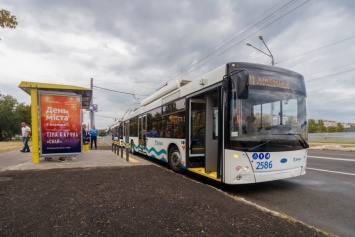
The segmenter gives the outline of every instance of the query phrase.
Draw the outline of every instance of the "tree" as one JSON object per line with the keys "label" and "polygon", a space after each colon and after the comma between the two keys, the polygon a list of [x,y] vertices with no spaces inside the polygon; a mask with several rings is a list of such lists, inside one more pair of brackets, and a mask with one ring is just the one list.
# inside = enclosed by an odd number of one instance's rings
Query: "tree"
{"label": "tree", "polygon": [[23,103],[19,103],[16,107],[15,111],[15,115],[16,121],[22,122],[26,122],[29,126],[30,125],[31,119],[31,108],[30,106]]}
{"label": "tree", "polygon": [[337,123],[336,132],[343,132],[344,131],[344,127],[340,124],[342,123]]}
{"label": "tree", "polygon": [[309,119],[308,122],[308,132],[310,133],[314,133],[318,132],[318,128],[317,124],[316,124],[314,119]]}
{"label": "tree", "polygon": [[21,125],[20,127],[21,122],[25,122],[29,125],[31,120],[31,115],[30,106],[23,103],[19,104],[17,100],[13,97],[9,95],[4,95],[0,94],[0,140],[11,140],[13,135],[20,133]]}
{"label": "tree", "polygon": [[15,29],[18,23],[16,17],[16,16],[11,15],[9,11],[3,9],[1,10],[0,11],[0,27],[5,28]]}

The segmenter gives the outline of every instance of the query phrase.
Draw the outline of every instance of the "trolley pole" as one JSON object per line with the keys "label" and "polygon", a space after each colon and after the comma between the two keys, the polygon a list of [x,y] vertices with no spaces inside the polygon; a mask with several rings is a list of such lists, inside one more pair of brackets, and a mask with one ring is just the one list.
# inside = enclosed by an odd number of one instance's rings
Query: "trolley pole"
{"label": "trolley pole", "polygon": [[90,125],[89,130],[94,124],[95,120],[94,116],[93,103],[93,78],[91,78],[90,89],[91,87],[92,93],[90,104]]}
{"label": "trolley pole", "polygon": [[262,41],[269,53],[269,54],[266,53],[250,44],[251,43],[247,43],[247,46],[249,46],[268,56],[270,57],[272,61],[271,62],[272,66],[274,66],[274,58],[271,52],[268,47],[264,41],[262,36],[259,36],[259,39]]}

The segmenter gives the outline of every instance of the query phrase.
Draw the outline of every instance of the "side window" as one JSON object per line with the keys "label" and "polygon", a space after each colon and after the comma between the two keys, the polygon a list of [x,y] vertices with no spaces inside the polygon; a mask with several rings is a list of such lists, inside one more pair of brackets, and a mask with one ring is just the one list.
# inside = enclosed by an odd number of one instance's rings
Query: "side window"
{"label": "side window", "polygon": [[148,137],[159,137],[160,132],[162,129],[162,120],[161,107],[159,107],[148,112],[147,117],[147,133]]}
{"label": "side window", "polygon": [[168,135],[164,135],[167,137],[174,138],[185,138],[185,112],[179,112],[181,113],[176,113],[169,115],[164,116],[164,122],[166,122],[165,130]]}
{"label": "side window", "polygon": [[135,118],[131,118],[130,121],[130,131],[129,129],[130,134],[128,134],[132,137],[137,137],[138,135],[138,117],[133,117]]}
{"label": "side window", "polygon": [[172,138],[185,138],[185,102],[184,98],[174,102],[163,106],[163,115],[161,125],[161,132],[160,130],[161,137]]}

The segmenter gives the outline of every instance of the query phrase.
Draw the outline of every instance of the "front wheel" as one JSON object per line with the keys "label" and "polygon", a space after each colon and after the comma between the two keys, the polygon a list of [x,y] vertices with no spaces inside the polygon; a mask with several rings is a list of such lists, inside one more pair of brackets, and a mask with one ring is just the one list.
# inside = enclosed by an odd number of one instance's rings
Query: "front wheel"
{"label": "front wheel", "polygon": [[169,167],[175,172],[180,172],[182,171],[181,164],[181,156],[179,150],[176,146],[173,146],[169,151]]}

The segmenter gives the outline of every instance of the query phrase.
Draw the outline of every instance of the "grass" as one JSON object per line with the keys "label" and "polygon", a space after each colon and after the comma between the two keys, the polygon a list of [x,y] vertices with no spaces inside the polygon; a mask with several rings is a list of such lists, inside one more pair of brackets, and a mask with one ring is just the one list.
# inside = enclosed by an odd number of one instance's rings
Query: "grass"
{"label": "grass", "polygon": [[[0,141],[0,152],[4,152],[14,150],[19,150],[23,148],[23,142],[21,140],[17,140],[15,141]],[[109,146],[108,144],[102,141],[98,140],[97,143],[98,146]],[[30,148],[32,145],[32,141],[30,140],[28,144],[29,144]]]}
{"label": "grass", "polygon": [[[1,141],[0,144],[0,152],[10,151],[13,150],[22,149],[23,147],[23,142],[19,140],[15,141]],[[31,146],[31,141],[28,142],[29,146]]]}
{"label": "grass", "polygon": [[317,146],[328,145],[335,145],[339,146],[343,148],[355,148],[355,141],[349,140],[311,140],[313,141],[308,141],[311,147]]}
{"label": "grass", "polygon": [[307,142],[310,142],[308,143],[324,144],[335,144],[344,145],[342,144],[347,145],[355,145],[355,141],[349,140],[312,140]]}

